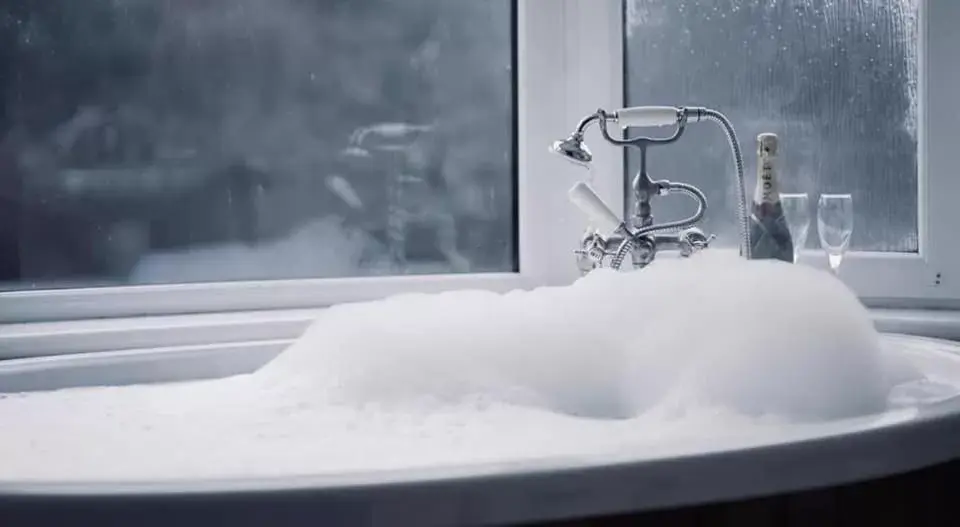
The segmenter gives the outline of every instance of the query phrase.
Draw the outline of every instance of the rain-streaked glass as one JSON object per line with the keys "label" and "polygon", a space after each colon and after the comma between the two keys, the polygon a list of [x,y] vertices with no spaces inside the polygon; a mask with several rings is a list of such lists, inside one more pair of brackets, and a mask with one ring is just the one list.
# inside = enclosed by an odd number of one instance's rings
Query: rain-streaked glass
{"label": "rain-streaked glass", "polygon": [[145,0],[48,0],[41,2],[6,2],[0,9],[0,289],[462,272],[512,271],[516,269],[514,8],[511,0],[363,0],[215,0],[180,2]]}
{"label": "rain-streaked glass", "polygon": [[[745,157],[748,199],[756,180],[756,135],[770,131],[780,135],[779,170],[781,192],[807,192],[814,204],[821,193],[853,193],[856,197],[856,227],[850,245],[850,250],[916,252],[918,248],[917,109],[918,70],[918,0],[784,0],[759,2],[751,0],[625,0],[625,69],[628,105],[662,104],[710,106],[726,114],[736,127]],[[718,234],[717,246],[738,246],[737,203],[731,155],[722,132],[711,124],[691,124],[678,144],[649,150],[648,168],[652,177],[692,183],[700,187],[710,200],[705,228]],[[692,205],[682,198],[655,199],[653,209],[656,219],[677,219],[687,214]],[[628,155],[630,175],[638,169],[639,155]]]}

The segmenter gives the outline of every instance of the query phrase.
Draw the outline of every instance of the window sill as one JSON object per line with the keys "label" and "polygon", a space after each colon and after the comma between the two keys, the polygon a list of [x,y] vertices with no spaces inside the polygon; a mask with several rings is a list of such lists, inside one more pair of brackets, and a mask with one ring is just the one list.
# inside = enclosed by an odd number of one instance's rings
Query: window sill
{"label": "window sill", "polygon": [[894,309],[872,308],[870,313],[878,330],[887,333],[897,333],[953,340],[960,340],[960,310],[904,309]]}
{"label": "window sill", "polygon": [[87,320],[6,324],[0,325],[0,359],[21,358],[110,351],[240,344],[270,341],[288,341],[298,337],[323,308],[258,311]]}
{"label": "window sill", "polygon": [[[323,308],[264,311],[90,320],[66,322],[43,322],[0,325],[0,359],[25,358],[86,353],[129,351],[162,348],[177,352],[203,348],[229,349],[260,343],[268,343],[270,349],[285,345],[298,337],[321,312]],[[880,331],[950,339],[960,339],[960,310],[877,309],[870,310],[877,327]]]}

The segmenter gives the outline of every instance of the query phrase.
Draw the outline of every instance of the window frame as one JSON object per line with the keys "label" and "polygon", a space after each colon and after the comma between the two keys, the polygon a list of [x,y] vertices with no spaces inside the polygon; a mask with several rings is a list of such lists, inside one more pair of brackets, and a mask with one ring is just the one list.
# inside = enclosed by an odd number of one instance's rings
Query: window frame
{"label": "window frame", "polygon": [[[275,342],[296,337],[322,309],[336,303],[370,300],[405,292],[435,292],[465,288],[501,291],[568,284],[579,277],[572,254],[584,229],[584,217],[567,201],[567,189],[586,176],[583,170],[549,153],[547,145],[570,134],[579,119],[599,108],[612,109],[623,106],[623,12],[621,0],[556,0],[545,10],[542,0],[516,0],[517,221],[519,272],[508,273],[380,277],[115,287],[0,293],[0,358],[162,347],[171,349],[252,341]],[[951,64],[954,49],[960,49],[960,32],[953,31],[951,21],[960,21],[960,4],[945,0],[920,0],[919,130],[920,150],[918,158],[919,254],[850,252],[841,270],[842,277],[868,306],[916,308],[960,306],[960,247],[947,243],[952,221],[960,224],[960,208],[953,204],[950,196],[960,196],[960,178],[952,178],[951,140],[960,139],[960,108],[952,103],[951,94],[960,93],[960,68],[927,68],[927,63]],[[591,180],[599,195],[610,204],[623,203],[624,154],[596,137],[590,142],[596,156]],[[804,263],[825,268],[824,258],[816,251],[805,251]],[[681,104],[685,101],[649,101],[653,104]]]}

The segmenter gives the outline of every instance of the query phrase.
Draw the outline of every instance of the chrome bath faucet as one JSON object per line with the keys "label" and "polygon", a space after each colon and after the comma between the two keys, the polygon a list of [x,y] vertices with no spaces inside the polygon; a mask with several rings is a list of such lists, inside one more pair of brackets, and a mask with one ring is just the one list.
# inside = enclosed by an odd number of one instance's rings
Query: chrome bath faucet
{"label": "chrome bath faucet", "polygon": [[[695,225],[702,221],[707,207],[706,197],[698,187],[684,183],[652,179],[646,171],[647,147],[671,144],[678,140],[689,122],[713,121],[724,129],[735,159],[740,196],[739,210],[742,254],[749,259],[750,244],[743,173],[743,160],[733,127],[725,116],[714,110],[698,107],[645,106],[626,108],[611,112],[600,109],[580,121],[572,136],[552,144],[552,151],[581,166],[589,166],[594,156],[584,142],[584,134],[591,125],[598,124],[603,138],[616,146],[639,148],[640,154],[640,169],[631,184],[635,204],[632,217],[623,220],[606,205],[586,183],[580,182],[570,190],[570,199],[590,218],[597,228],[585,233],[576,252],[578,267],[583,274],[609,262],[610,268],[619,269],[629,255],[634,268],[643,268],[654,260],[657,252],[663,250],[677,250],[681,256],[687,257],[709,246],[715,235],[707,235]],[[672,222],[654,223],[651,203],[652,197],[678,193],[693,198],[698,204],[697,212],[689,218]],[[607,127],[612,121],[624,130],[630,127],[675,127],[671,136],[659,138],[639,137],[620,139],[612,138]]]}

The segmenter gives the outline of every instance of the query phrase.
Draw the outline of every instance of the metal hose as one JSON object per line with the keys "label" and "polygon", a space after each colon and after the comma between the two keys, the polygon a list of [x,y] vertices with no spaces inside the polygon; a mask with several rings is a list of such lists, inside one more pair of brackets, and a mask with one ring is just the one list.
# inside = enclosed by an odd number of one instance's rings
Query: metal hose
{"label": "metal hose", "polygon": [[718,111],[710,109],[700,109],[700,114],[702,118],[710,120],[720,125],[725,133],[734,156],[739,194],[739,205],[740,234],[743,245],[742,254],[747,259],[752,259],[752,243],[748,220],[743,160],[741,151],[734,128],[728,119]]}
{"label": "metal hose", "polygon": [[699,203],[695,215],[685,219],[661,224],[650,225],[640,229],[624,240],[618,248],[611,261],[611,269],[619,270],[628,253],[633,249],[634,244],[633,239],[642,235],[659,232],[671,232],[680,230],[694,225],[702,219],[706,211],[707,203],[705,195],[695,186],[683,183],[670,182],[667,188],[668,192],[676,192],[691,197]]}
{"label": "metal hose", "polygon": [[611,269],[618,270],[621,268],[623,261],[628,253],[632,250],[634,245],[633,238],[629,237],[622,242],[611,261]]}
{"label": "metal hose", "polygon": [[695,186],[683,183],[671,182],[667,188],[670,193],[676,192],[685,195],[694,199],[698,202],[698,207],[696,213],[691,217],[681,220],[659,224],[651,225],[640,229],[634,234],[637,236],[657,232],[673,232],[693,225],[701,220],[706,212],[707,202],[705,195]]}

